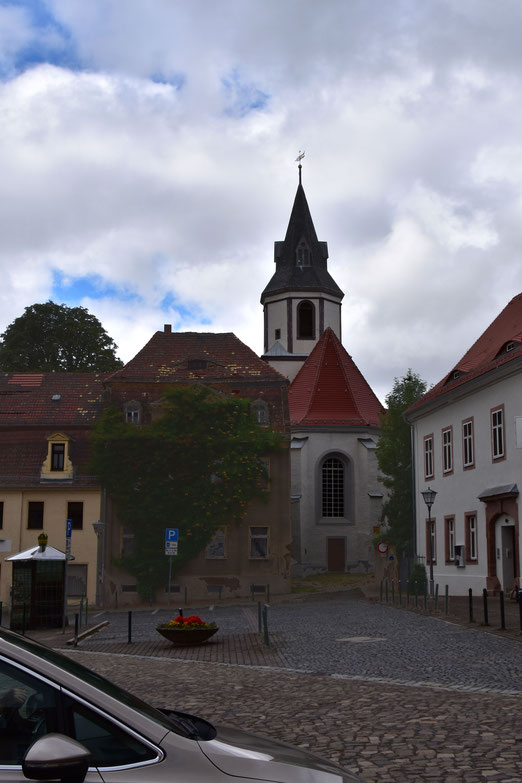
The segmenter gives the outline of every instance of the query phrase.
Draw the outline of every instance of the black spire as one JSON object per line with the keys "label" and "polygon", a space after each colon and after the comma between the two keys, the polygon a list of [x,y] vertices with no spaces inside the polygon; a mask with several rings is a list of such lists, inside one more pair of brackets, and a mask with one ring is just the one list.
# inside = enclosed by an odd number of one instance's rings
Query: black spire
{"label": "black spire", "polygon": [[275,241],[274,246],[274,258],[277,270],[263,292],[261,299],[262,303],[265,296],[286,291],[302,291],[315,290],[342,298],[344,294],[327,271],[328,252],[327,243],[318,240],[301,180],[301,165],[299,165],[299,182],[286,234],[284,241]]}

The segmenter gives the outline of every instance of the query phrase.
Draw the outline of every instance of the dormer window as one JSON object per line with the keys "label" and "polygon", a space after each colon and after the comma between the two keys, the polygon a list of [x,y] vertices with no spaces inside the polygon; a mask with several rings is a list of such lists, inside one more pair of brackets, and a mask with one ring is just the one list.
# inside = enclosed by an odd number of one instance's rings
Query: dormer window
{"label": "dormer window", "polygon": [[267,403],[263,400],[259,399],[252,403],[251,407],[254,418],[257,423],[261,425],[269,425],[269,414],[268,407]]}
{"label": "dormer window", "polygon": [[302,238],[297,246],[296,251],[296,265],[299,267],[306,267],[310,266],[310,256],[311,258],[310,250],[304,238]]}
{"label": "dormer window", "polygon": [[505,348],[506,352],[509,352],[515,349],[516,345],[517,344],[513,341],[509,341],[506,345]]}
{"label": "dormer window", "polygon": [[61,433],[55,433],[47,438],[48,444],[47,456],[42,465],[40,475],[42,479],[73,479],[73,466],[70,457],[70,437]]}
{"label": "dormer window", "polygon": [[207,360],[201,359],[189,359],[187,362],[187,369],[192,370],[202,370],[207,369],[208,364]]}
{"label": "dormer window", "polygon": [[125,419],[126,423],[137,425],[141,423],[141,404],[136,401],[129,401],[124,405]]}
{"label": "dormer window", "polygon": [[460,377],[461,373],[459,370],[455,370],[453,373],[453,379],[458,379]]}

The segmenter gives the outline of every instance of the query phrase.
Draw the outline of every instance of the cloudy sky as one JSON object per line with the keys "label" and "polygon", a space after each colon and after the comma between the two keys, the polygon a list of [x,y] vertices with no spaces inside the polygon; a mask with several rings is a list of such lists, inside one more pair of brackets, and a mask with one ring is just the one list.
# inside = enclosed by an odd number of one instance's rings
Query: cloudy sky
{"label": "cloudy sky", "polygon": [[303,182],[319,239],[328,242],[331,274],[344,291],[343,343],[381,399],[410,367],[431,383],[443,376],[512,297],[522,290],[522,5],[519,0],[109,0],[0,0],[0,332],[29,305],[47,300],[82,305],[98,316],[127,361],[166,322],[178,330],[233,331],[259,354],[263,350],[260,294],[273,272],[273,242],[284,238],[297,183],[296,154],[305,149]]}

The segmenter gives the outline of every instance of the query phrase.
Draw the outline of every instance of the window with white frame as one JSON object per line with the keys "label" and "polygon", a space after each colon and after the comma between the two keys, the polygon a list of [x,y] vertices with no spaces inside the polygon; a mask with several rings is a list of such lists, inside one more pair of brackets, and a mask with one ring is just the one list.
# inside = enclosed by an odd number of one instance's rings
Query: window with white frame
{"label": "window with white frame", "polygon": [[269,527],[255,526],[250,527],[250,545],[249,549],[250,553],[250,558],[255,559],[264,559],[268,558],[269,552]]}
{"label": "window with white frame", "polygon": [[474,466],[474,442],[473,419],[469,419],[462,423],[463,456],[463,464],[464,468],[469,468]]}
{"label": "window with white frame", "polygon": [[120,549],[120,553],[121,557],[131,557],[134,553],[134,532],[129,528],[124,526],[121,530]]}
{"label": "window with white frame", "polygon": [[443,474],[451,473],[453,469],[453,454],[452,431],[451,427],[443,430],[442,433],[443,459]]}
{"label": "window with white frame", "polygon": [[141,404],[138,402],[133,400],[126,403],[124,407],[125,415],[125,422],[132,424],[137,425],[141,423]]}
{"label": "window with white frame", "polygon": [[478,561],[478,552],[477,529],[477,519],[476,514],[466,514],[466,547],[467,561],[471,563]]}
{"label": "window with white frame", "polygon": [[455,521],[454,517],[447,517],[445,521],[446,521],[446,562],[455,562]]}
{"label": "window with white frame", "polygon": [[425,479],[433,478],[434,474],[433,468],[434,464],[433,457],[433,435],[429,435],[424,437],[424,467]]}
{"label": "window with white frame", "polygon": [[268,404],[264,400],[258,399],[252,403],[251,407],[254,419],[258,424],[263,425],[269,425],[269,413]]}
{"label": "window with white frame", "polygon": [[226,537],[224,528],[215,532],[207,547],[206,554],[207,559],[224,559],[226,556]]}
{"label": "window with white frame", "polygon": [[503,458],[505,453],[504,417],[504,411],[503,407],[500,407],[491,411],[491,424],[492,446],[492,456],[494,460]]}

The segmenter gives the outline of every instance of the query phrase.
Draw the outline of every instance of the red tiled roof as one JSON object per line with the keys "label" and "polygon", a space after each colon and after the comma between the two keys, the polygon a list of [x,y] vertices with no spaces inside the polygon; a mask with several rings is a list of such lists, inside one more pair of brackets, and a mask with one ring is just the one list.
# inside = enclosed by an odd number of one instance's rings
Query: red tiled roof
{"label": "red tiled roof", "polygon": [[43,373],[32,374],[30,373],[17,373],[12,375],[8,382],[10,384],[14,384],[24,386],[40,386],[42,382],[43,378]]}
{"label": "red tiled roof", "polygon": [[[2,447],[0,451],[0,486],[33,486],[57,488],[65,485],[77,487],[82,486],[92,486],[98,483],[97,479],[88,474],[90,450],[88,434],[84,429],[65,428],[59,429],[59,425],[54,428],[42,429],[29,428],[4,430],[0,435]],[[61,480],[55,476],[50,480],[42,482],[39,477],[42,465],[48,454],[48,436],[62,430],[69,438],[69,455],[75,471],[73,480]]]}
{"label": "red tiled roof", "polygon": [[[447,393],[451,390],[461,386],[514,360],[522,358],[522,293],[512,299],[509,303],[446,376],[408,409],[407,414]],[[513,343],[514,347],[507,353],[505,349],[508,343]]]}
{"label": "red tiled roof", "polygon": [[290,417],[293,425],[300,424],[306,426],[380,426],[379,416],[385,410],[362,375],[332,330],[328,327],[323,334],[292,383],[289,390]]}
{"label": "red tiled roof", "polygon": [[[92,425],[102,410],[103,382],[109,374],[85,373],[50,373],[40,374],[0,373],[0,427],[50,426],[57,430],[72,426]],[[39,379],[39,383],[34,382],[35,377]]]}
{"label": "red tiled roof", "polygon": [[[127,381],[161,383],[189,382],[197,380],[208,381],[229,380],[234,381],[255,380],[267,382],[276,381],[283,383],[285,379],[275,370],[261,359],[232,333],[174,333],[167,331],[157,331],[151,339],[131,361],[110,376],[110,381]],[[206,367],[189,366],[191,362],[207,362]]]}

